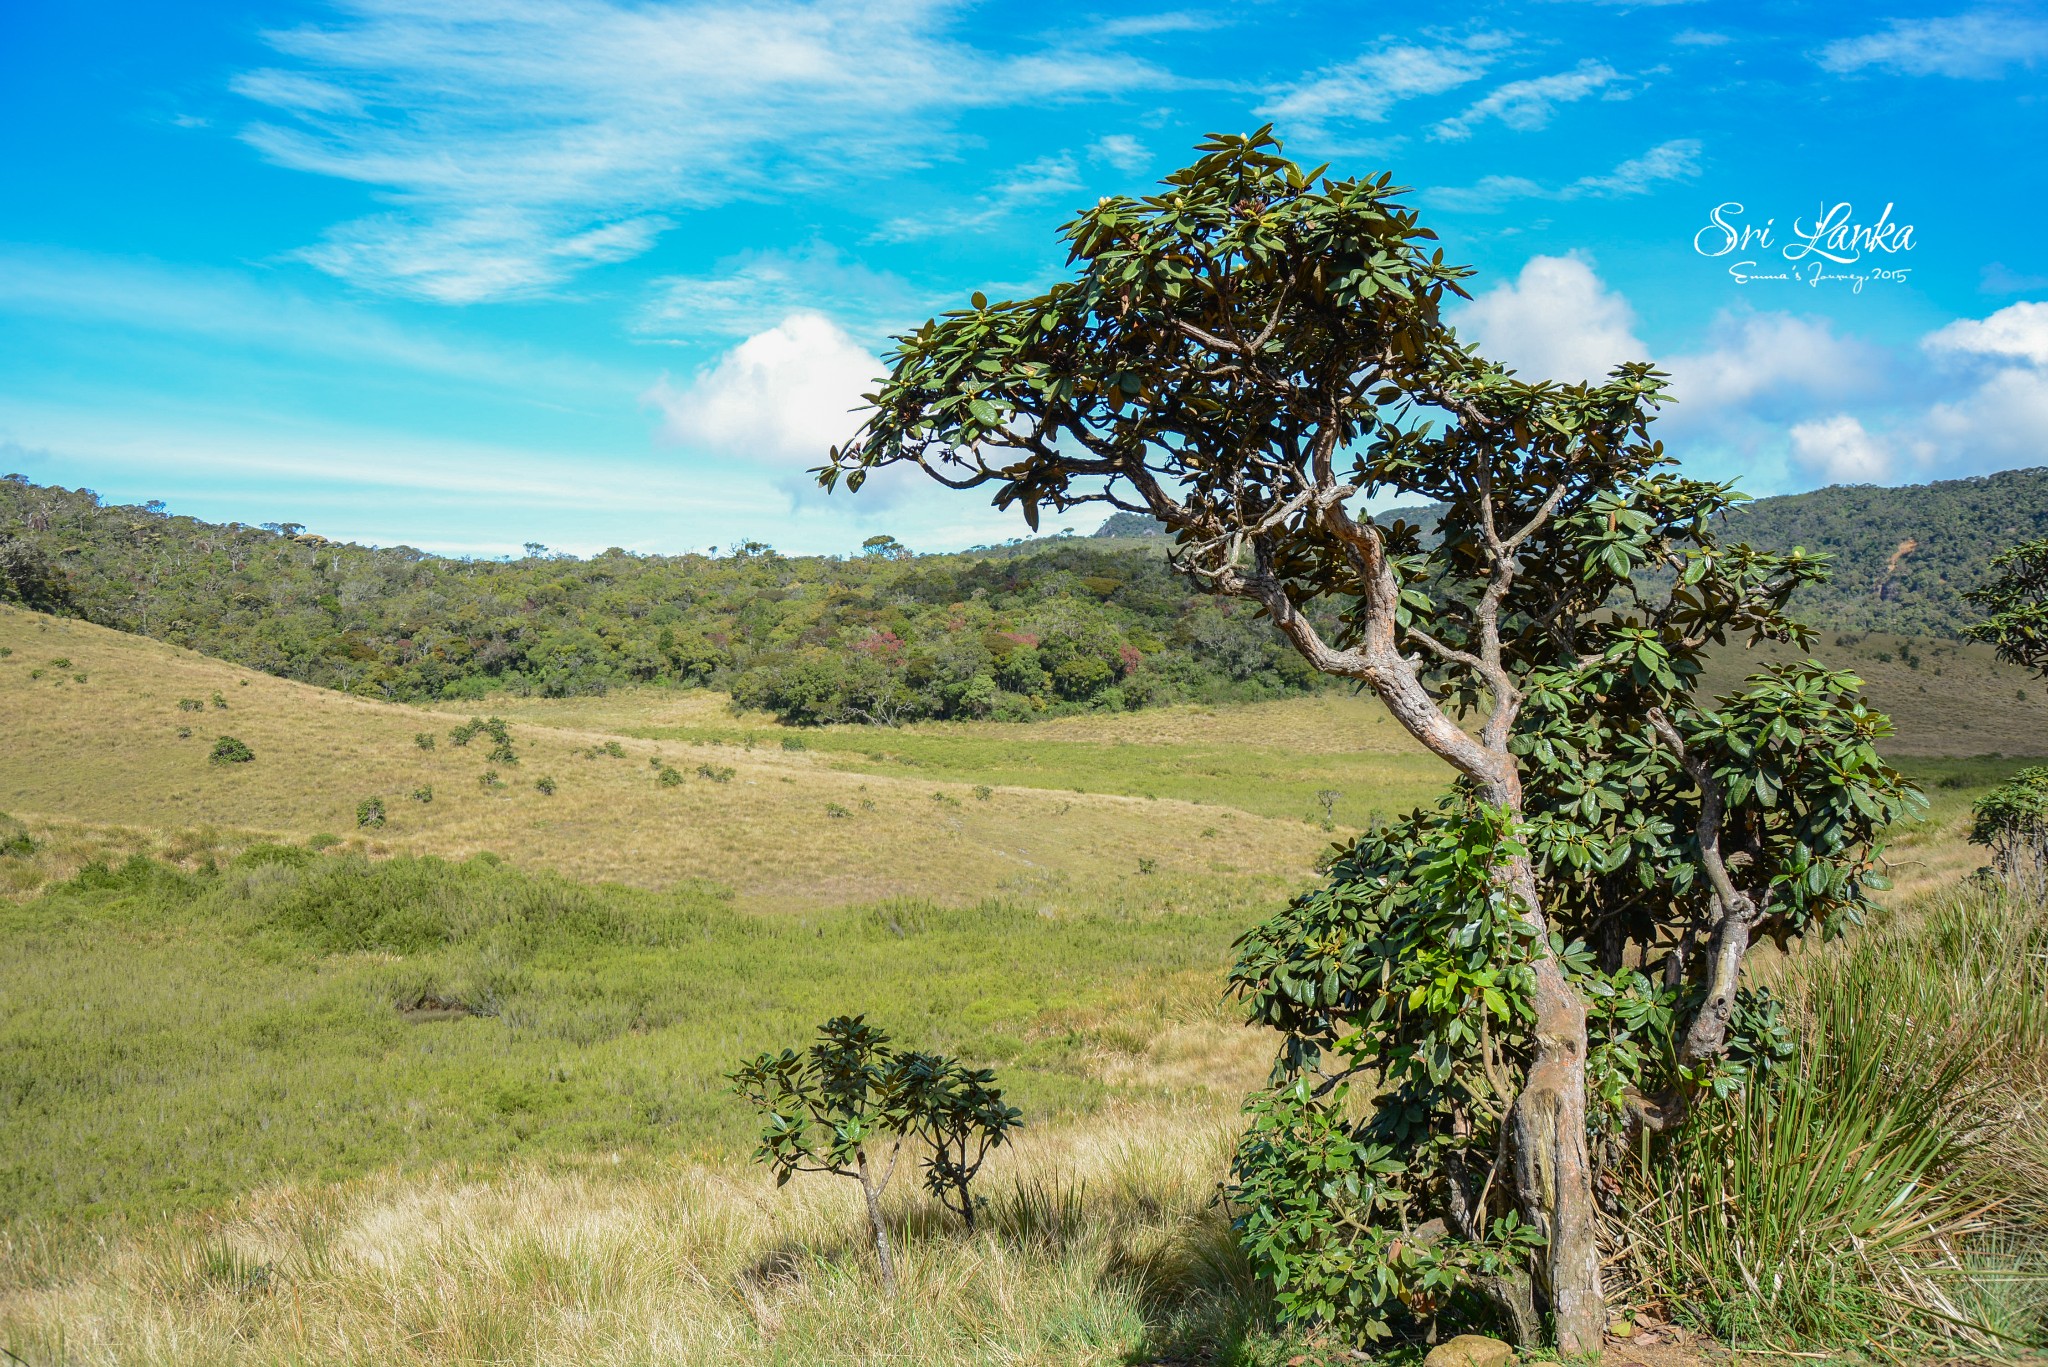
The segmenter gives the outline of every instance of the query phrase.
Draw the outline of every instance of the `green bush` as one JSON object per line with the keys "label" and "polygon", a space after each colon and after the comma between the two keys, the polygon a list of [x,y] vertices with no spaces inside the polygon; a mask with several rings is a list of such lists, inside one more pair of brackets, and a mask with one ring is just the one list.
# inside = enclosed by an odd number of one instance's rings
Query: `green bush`
{"label": "green bush", "polygon": [[556,782],[551,776],[543,775],[536,779],[535,787],[542,795],[551,796],[556,792]]}
{"label": "green bush", "polygon": [[660,786],[667,787],[679,786],[685,781],[682,773],[671,766],[661,765],[657,769],[657,781]]}
{"label": "green bush", "polygon": [[228,707],[223,695],[216,690],[211,696],[212,703],[214,708],[222,710],[226,710]]}
{"label": "green bush", "polygon": [[706,762],[699,765],[696,772],[701,777],[717,783],[730,783],[736,775],[735,769],[729,766],[717,766]]}
{"label": "green bush", "polygon": [[782,750],[794,752],[807,749],[806,742],[799,736],[786,736],[781,739],[780,743]]}
{"label": "green bush", "polygon": [[413,801],[423,804],[430,804],[433,800],[433,789],[431,785],[422,785],[410,794]]}
{"label": "green bush", "polygon": [[431,732],[420,732],[415,735],[414,740],[416,747],[423,751],[433,751],[436,747],[436,738]]}
{"label": "green bush", "polygon": [[205,705],[200,699],[182,698],[177,703],[179,710],[187,712],[196,712],[204,710]]}
{"label": "green bush", "polygon": [[493,769],[486,769],[479,777],[479,786],[488,792],[504,786],[497,770]]}
{"label": "green bush", "polygon": [[385,825],[387,820],[385,805],[381,797],[373,796],[361,800],[356,807],[356,823],[359,828],[379,828]]}
{"label": "green bush", "polygon": [[255,756],[250,747],[240,740],[232,736],[222,735],[216,740],[209,757],[211,763],[218,765],[253,762]]}

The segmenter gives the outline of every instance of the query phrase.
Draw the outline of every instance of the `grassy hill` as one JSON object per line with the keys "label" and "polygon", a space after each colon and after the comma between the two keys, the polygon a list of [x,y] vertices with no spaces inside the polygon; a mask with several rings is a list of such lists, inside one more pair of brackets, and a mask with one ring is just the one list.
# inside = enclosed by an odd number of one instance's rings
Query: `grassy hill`
{"label": "grassy hill", "polygon": [[[383,703],[285,680],[79,621],[0,607],[0,707],[11,742],[0,751],[0,807],[94,822],[154,826],[219,826],[285,834],[345,836],[376,852],[497,853],[519,865],[652,888],[694,879],[731,889],[752,905],[804,906],[897,896],[966,899],[1082,887],[1101,897],[1153,895],[1156,876],[1302,873],[1328,836],[1308,822],[1328,775],[1284,754],[1215,757],[1213,748],[1165,737],[1149,746],[1106,748],[1127,758],[1104,772],[1075,757],[1033,767],[1034,787],[1009,784],[1002,773],[904,764],[862,727],[870,752],[782,746],[809,742],[764,718],[742,727],[707,693],[649,693],[621,731],[572,710],[510,709],[517,763],[491,762],[487,737],[458,747],[449,735],[470,713]],[[1368,768],[1349,819],[1425,798],[1442,780],[1423,756],[1393,741],[1394,729],[1355,703],[1357,763]],[[252,747],[254,763],[212,764],[208,752],[221,734]],[[370,797],[384,802],[385,825],[359,831],[356,807]],[[676,723],[709,714],[719,719],[710,727]],[[987,736],[1015,736],[1016,727],[990,726]]]}
{"label": "grassy hill", "polygon": [[[0,965],[0,1341],[30,1361],[210,1363],[685,1360],[751,1362],[1201,1361],[1282,1362],[1302,1349],[1273,1335],[1213,1195],[1245,1092],[1265,1073],[1267,1039],[1242,1027],[1217,987],[1235,936],[1305,879],[1331,834],[1435,794],[1445,778],[1369,701],[1331,692],[1261,703],[1094,712],[1041,721],[790,728],[708,691],[642,685],[587,697],[498,699],[516,763],[450,740],[471,708],[376,701],[290,681],[70,618],[0,609]],[[823,1015],[864,1010],[905,1041],[995,1066],[1028,1127],[990,1170],[984,1231],[964,1237],[916,1193],[894,1193],[907,1294],[879,1298],[862,1269],[850,1185],[809,1178],[780,1193],[744,1160],[750,1128],[720,1074],[751,1051],[797,1043]],[[1959,838],[1969,800],[2021,761],[1967,758],[2038,736],[2041,704],[1979,648],[1849,634],[1827,646],[1866,670],[1935,809],[1892,850],[1904,900],[1947,885],[1980,860]],[[207,756],[221,734],[246,741],[255,760],[215,766]],[[382,798],[387,823],[359,829],[357,803]],[[1982,964],[1970,961],[1968,1002],[1981,1008]],[[1934,962],[1915,940],[1892,960]]]}

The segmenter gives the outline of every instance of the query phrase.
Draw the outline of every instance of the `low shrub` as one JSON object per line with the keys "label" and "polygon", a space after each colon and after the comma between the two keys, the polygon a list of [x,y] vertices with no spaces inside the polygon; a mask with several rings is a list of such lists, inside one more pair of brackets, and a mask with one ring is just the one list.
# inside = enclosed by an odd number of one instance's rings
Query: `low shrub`
{"label": "low shrub", "polygon": [[226,710],[228,706],[223,695],[216,690],[211,696],[211,700],[214,708],[221,710]]}
{"label": "low shrub", "polygon": [[433,789],[431,785],[424,785],[411,792],[411,799],[422,804],[430,804],[433,800]]}
{"label": "low shrub", "polygon": [[775,1171],[780,1185],[799,1172],[822,1172],[859,1181],[884,1286],[895,1288],[895,1274],[889,1235],[879,1203],[907,1143],[921,1159],[925,1189],[974,1230],[978,1203],[969,1188],[989,1151],[1005,1143],[1022,1114],[1006,1104],[990,1070],[971,1070],[948,1056],[891,1049],[888,1035],[856,1016],[834,1018],[820,1027],[819,1039],[805,1052],[763,1053],[728,1075],[734,1091],[762,1113],[761,1143],[754,1156]]}
{"label": "low shrub", "polygon": [[729,766],[717,766],[707,762],[699,765],[696,772],[701,777],[717,783],[730,783],[736,775],[735,769]]}
{"label": "low shrub", "polygon": [[209,757],[211,763],[218,765],[253,762],[255,756],[250,747],[242,741],[232,736],[222,735],[216,740]]}
{"label": "low shrub", "polygon": [[186,698],[180,698],[177,705],[180,711],[191,712],[203,711],[205,705],[200,699]]}
{"label": "low shrub", "polygon": [[556,792],[556,782],[551,776],[543,775],[536,779],[535,787],[542,795],[551,796]]}
{"label": "low shrub", "polygon": [[432,751],[436,749],[436,737],[430,732],[420,732],[415,735],[414,740],[416,747],[423,751]]}
{"label": "low shrub", "polygon": [[657,782],[664,787],[680,786],[684,781],[684,777],[681,772],[667,765],[660,765],[657,770]]}
{"label": "low shrub", "polygon": [[359,828],[379,828],[385,825],[387,819],[385,805],[381,797],[374,796],[363,799],[356,805],[356,823]]}

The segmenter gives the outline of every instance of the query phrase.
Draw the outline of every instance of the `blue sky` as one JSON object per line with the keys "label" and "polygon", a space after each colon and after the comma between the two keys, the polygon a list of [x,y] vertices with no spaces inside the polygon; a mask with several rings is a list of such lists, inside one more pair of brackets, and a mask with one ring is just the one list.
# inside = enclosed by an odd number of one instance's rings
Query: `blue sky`
{"label": "blue sky", "polygon": [[[534,541],[570,551],[699,549],[751,536],[790,550],[845,550],[881,530],[925,550],[1003,539],[1023,529],[970,496],[902,481],[852,499],[810,491],[802,472],[837,435],[891,335],[979,289],[998,296],[1039,289],[1063,270],[1053,231],[1078,204],[1151,185],[1205,132],[1274,122],[1294,155],[1350,173],[1390,170],[1478,280],[1460,330],[1524,372],[1574,379],[1642,355],[1671,370],[1680,403],[1663,425],[1688,467],[1768,495],[1842,481],[1900,483],[2048,463],[2047,13],[2038,7],[1519,3],[1393,9],[1335,4],[1134,5],[397,0],[336,4],[13,0],[0,30],[0,468],[215,519],[303,522],[331,536],[488,556]],[[1797,226],[1880,225],[1877,241],[1786,260]],[[1716,206],[1722,221],[1774,233],[1721,255]]]}

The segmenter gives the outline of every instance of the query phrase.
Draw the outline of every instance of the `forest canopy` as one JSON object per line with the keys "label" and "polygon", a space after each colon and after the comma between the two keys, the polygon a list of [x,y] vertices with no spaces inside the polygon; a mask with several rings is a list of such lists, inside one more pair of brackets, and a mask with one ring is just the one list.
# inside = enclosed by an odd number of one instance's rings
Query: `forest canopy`
{"label": "forest canopy", "polygon": [[[391,699],[474,698],[495,690],[552,696],[588,694],[642,682],[715,687],[794,722],[900,722],[932,718],[1009,718],[1185,701],[1258,700],[1324,686],[1248,605],[1221,603],[1196,592],[1164,563],[1167,542],[1151,519],[1119,512],[1090,537],[1058,536],[955,554],[911,555],[896,544],[852,557],[787,556],[750,540],[721,555],[638,555],[614,548],[584,559],[535,548],[517,559],[461,559],[330,541],[295,524],[216,524],[10,476],[0,480],[0,601],[71,614],[305,682]],[[2048,468],[1897,489],[1851,485],[1753,502],[1731,513],[1728,534],[1773,551],[1798,545],[1833,556],[1834,579],[1800,589],[1793,611],[1819,627],[1957,637],[1976,614],[1962,599],[1996,551],[2048,531]],[[1430,508],[1395,510],[1429,528]]]}

